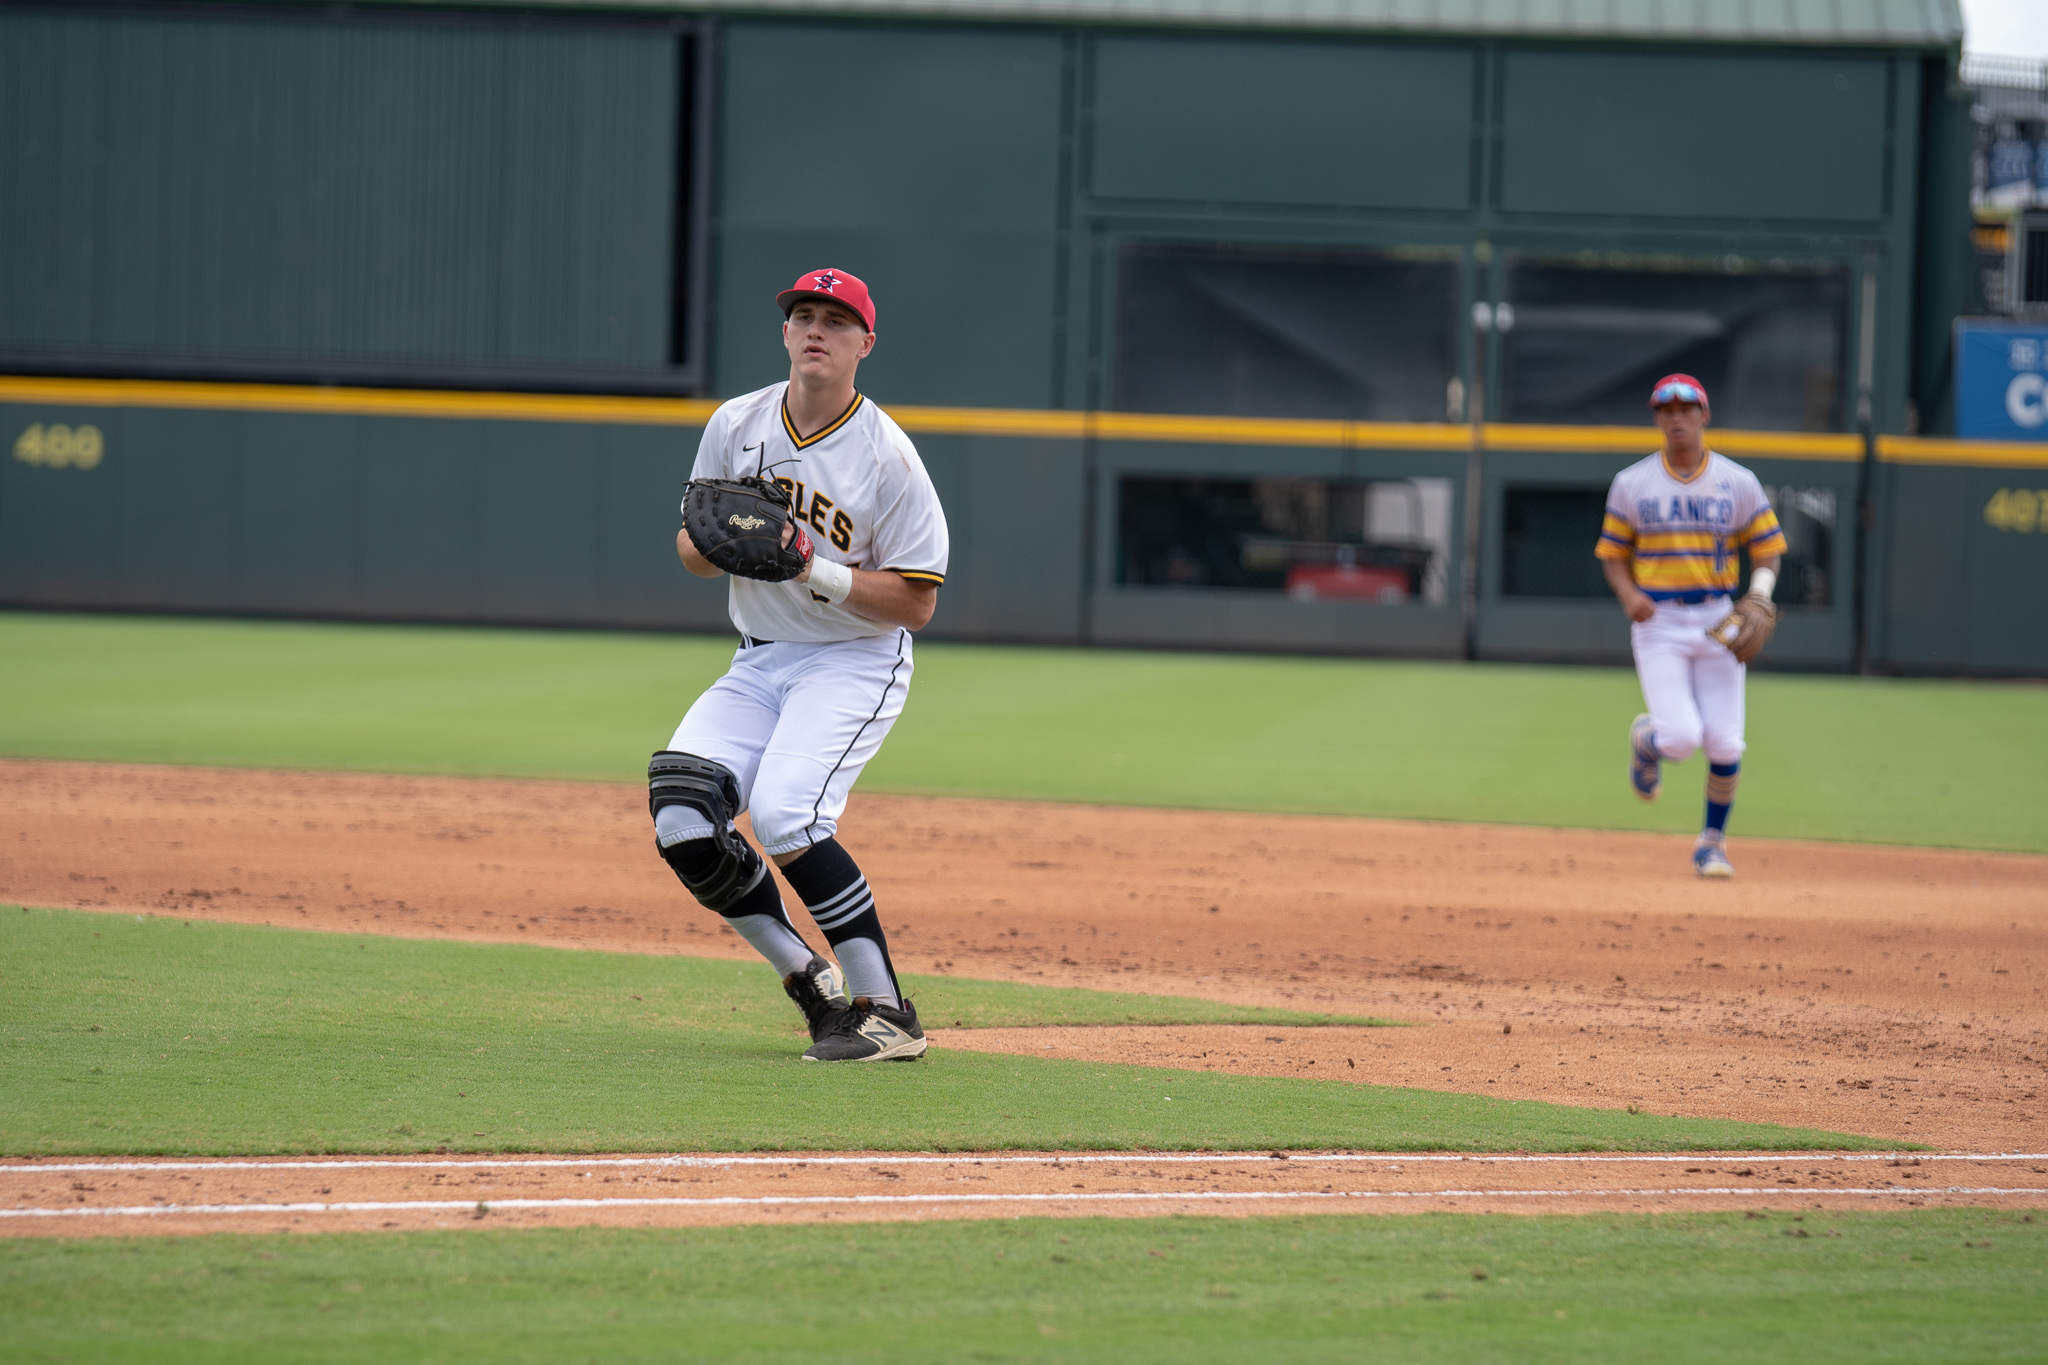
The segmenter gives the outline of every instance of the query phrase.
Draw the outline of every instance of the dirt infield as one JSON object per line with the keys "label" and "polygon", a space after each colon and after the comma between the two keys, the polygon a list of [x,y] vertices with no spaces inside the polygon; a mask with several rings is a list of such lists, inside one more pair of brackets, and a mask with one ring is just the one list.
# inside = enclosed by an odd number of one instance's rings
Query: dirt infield
{"label": "dirt infield", "polygon": [[0,1164],[0,1236],[323,1231],[566,1225],[689,1226],[1050,1216],[1242,1215],[1319,1212],[1508,1212],[1743,1210],[1793,1220],[1809,1210],[1885,1210],[1947,1206],[2048,1208],[2048,1157],[1766,1154],[1656,1156],[1363,1154],[1013,1154],[917,1155],[870,1153],[754,1156],[75,1161]]}
{"label": "dirt infield", "polygon": [[[1207,1027],[958,1031],[933,1018],[934,1045],[1271,1075],[1295,1075],[1843,1130],[1974,1154],[2048,1149],[2042,1089],[2048,1078],[2048,857],[1735,839],[1736,881],[1704,884],[1690,876],[1686,839],[1586,831],[857,796],[841,831],[877,889],[899,967],[916,972],[1188,995],[1375,1015],[1429,1025],[1396,1030]],[[0,901],[410,935],[743,958],[745,945],[686,899],[650,849],[643,789],[623,786],[0,761]]]}

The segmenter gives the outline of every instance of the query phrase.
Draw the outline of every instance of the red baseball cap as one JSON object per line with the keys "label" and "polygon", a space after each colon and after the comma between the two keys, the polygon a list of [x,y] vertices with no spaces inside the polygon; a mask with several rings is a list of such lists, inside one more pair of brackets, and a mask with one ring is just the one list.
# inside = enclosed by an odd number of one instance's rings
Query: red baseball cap
{"label": "red baseball cap", "polygon": [[1697,403],[1706,413],[1711,411],[1706,390],[1699,380],[1688,374],[1674,373],[1661,378],[1653,387],[1648,405],[1652,410],[1673,402],[1686,402]]}
{"label": "red baseball cap", "polygon": [[841,304],[855,313],[863,320],[869,332],[874,332],[876,311],[865,282],[847,272],[831,268],[804,273],[790,288],[778,293],[776,301],[786,318],[799,300],[808,297],[822,298]]}

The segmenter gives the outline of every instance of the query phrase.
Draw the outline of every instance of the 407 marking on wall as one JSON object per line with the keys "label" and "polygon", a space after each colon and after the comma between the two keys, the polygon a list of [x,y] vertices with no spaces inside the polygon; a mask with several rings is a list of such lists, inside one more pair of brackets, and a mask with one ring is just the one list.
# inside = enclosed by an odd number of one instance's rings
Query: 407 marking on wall
{"label": "407 marking on wall", "polygon": [[2010,489],[2000,488],[1984,507],[1983,517],[1986,524],[2003,531],[2021,533],[2041,532],[2048,533],[2048,490]]}
{"label": "407 marking on wall", "polygon": [[105,444],[101,431],[94,425],[69,426],[64,424],[38,424],[29,425],[19,436],[13,446],[14,459],[37,467],[91,469],[100,464],[104,454]]}

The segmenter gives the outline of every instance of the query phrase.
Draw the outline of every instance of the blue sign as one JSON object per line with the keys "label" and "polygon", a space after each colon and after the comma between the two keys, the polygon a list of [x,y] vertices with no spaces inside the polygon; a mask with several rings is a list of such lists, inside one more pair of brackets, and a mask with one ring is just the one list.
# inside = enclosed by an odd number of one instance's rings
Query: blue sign
{"label": "blue sign", "polygon": [[1956,323],[1955,382],[1957,435],[1964,438],[2048,442],[2048,324],[2025,325],[1961,319]]}

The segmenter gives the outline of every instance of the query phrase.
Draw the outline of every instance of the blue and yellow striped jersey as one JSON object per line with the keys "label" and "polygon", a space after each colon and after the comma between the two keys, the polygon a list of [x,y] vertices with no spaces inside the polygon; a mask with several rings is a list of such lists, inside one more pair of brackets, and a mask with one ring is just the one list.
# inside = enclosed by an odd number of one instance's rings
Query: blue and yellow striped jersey
{"label": "blue and yellow striped jersey", "polygon": [[1712,451],[1687,481],[1673,476],[1660,450],[1618,473],[1610,487],[1602,529],[1594,552],[1601,559],[1632,560],[1632,579],[1652,599],[1667,600],[1733,592],[1740,574],[1739,551],[1746,547],[1753,559],[1786,553],[1784,533],[1758,479],[1750,470]]}

